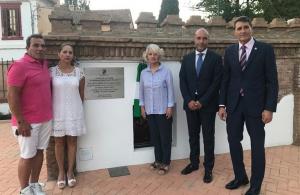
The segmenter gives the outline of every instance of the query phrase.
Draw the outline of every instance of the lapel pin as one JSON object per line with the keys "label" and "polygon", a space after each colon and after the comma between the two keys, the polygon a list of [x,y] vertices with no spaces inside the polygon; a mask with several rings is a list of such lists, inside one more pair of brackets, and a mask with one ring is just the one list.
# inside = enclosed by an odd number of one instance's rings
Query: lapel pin
{"label": "lapel pin", "polygon": [[259,48],[256,47],[253,49],[257,50]]}

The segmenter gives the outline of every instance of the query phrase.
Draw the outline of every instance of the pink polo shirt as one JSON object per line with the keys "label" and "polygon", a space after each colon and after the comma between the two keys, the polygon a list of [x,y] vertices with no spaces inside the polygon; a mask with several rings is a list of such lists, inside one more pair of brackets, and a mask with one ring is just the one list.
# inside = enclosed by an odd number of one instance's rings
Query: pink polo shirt
{"label": "pink polo shirt", "polygon": [[[51,85],[51,80],[50,75],[48,69],[48,65],[46,60],[40,61],[33,58],[27,54],[25,54],[24,57],[16,61],[9,66],[7,73],[7,82],[8,86],[13,86],[21,88],[21,94],[20,101],[21,111],[25,120],[29,123],[40,123],[48,121],[52,119],[52,101],[50,83]],[[16,118],[12,115],[12,124],[15,125],[17,124]]]}

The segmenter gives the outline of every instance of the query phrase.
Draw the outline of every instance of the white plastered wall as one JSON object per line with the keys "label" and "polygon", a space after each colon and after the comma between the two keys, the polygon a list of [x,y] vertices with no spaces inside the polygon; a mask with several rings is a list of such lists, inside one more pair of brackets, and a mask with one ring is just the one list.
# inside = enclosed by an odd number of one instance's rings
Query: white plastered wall
{"label": "white plastered wall", "polygon": [[[132,106],[135,92],[136,80],[136,71],[138,62],[127,61],[118,62],[106,61],[82,61],[81,65],[85,67],[124,67],[124,98],[118,99],[89,100],[84,103],[87,128],[87,134],[79,138],[78,146],[77,167],[79,171],[83,171],[130,165],[148,163],[154,161],[153,147],[134,149],[132,113]],[[278,111],[274,114],[274,118],[271,124],[266,125],[266,147],[291,144],[293,131],[293,106],[294,99],[293,95],[287,95],[278,103]],[[176,124],[176,143],[172,148],[172,159],[179,159],[188,158],[189,152],[188,134],[185,114],[182,108],[182,99],[179,87],[179,76],[180,62],[164,62],[170,68],[173,74],[175,92],[176,96]],[[216,122],[215,145],[215,150],[216,154],[225,153],[229,151],[225,126],[225,122],[220,121],[217,116]],[[250,149],[250,140],[245,129],[243,143],[244,149]],[[201,155],[203,155],[202,135],[201,137]]]}

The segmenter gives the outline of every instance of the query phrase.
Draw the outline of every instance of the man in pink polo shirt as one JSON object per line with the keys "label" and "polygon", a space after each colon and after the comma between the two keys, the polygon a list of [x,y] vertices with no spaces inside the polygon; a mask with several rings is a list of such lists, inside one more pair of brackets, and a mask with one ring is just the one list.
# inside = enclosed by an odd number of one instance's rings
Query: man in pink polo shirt
{"label": "man in pink polo shirt", "polygon": [[18,176],[21,188],[21,194],[30,195],[40,194],[41,195],[45,194],[43,191],[41,186],[38,182],[43,160],[43,150],[47,148],[51,131],[52,108],[50,82],[51,78],[48,69],[47,61],[44,59],[45,49],[45,43],[43,37],[38,34],[33,34],[26,39],[26,47],[27,51],[23,57],[10,65],[7,73],[8,101],[12,115],[12,129],[18,140],[20,148],[20,158],[18,168]]}

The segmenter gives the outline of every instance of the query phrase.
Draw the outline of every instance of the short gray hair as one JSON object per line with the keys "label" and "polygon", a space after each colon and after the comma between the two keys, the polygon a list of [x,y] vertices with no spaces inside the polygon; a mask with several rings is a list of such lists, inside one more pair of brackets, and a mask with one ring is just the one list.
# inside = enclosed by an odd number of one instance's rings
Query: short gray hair
{"label": "short gray hair", "polygon": [[160,48],[157,44],[149,44],[146,48],[146,49],[143,53],[143,57],[146,62],[148,61],[147,56],[150,52],[152,52],[158,54],[160,60],[161,58],[164,54],[164,50]]}

